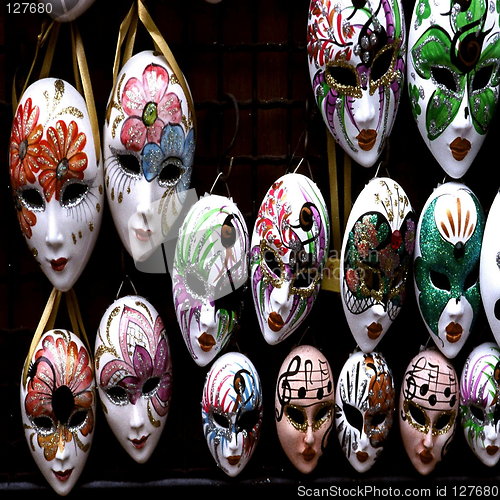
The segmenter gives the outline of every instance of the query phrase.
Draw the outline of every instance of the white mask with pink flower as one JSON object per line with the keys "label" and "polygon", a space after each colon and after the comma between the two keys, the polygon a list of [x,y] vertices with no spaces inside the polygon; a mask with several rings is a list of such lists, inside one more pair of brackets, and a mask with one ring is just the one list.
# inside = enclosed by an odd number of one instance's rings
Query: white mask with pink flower
{"label": "white mask with pink flower", "polygon": [[69,291],[83,271],[94,247],[101,223],[104,195],[103,170],[99,163],[88,110],[84,99],[74,87],[61,79],[45,78],[32,83],[24,92],[14,115],[9,147],[9,162],[11,186],[20,227],[30,249],[45,274],[54,287],[61,291]]}
{"label": "white mask with pink flower", "polygon": [[128,454],[138,463],[145,463],[154,451],[163,431],[168,414],[171,394],[172,372],[170,350],[163,322],[159,314],[150,302],[141,296],[129,295],[116,300],[106,310],[101,320],[95,344],[95,362],[98,390],[108,424],[119,442]]}
{"label": "white mask with pink flower", "polygon": [[123,66],[117,77],[109,100],[103,134],[103,149],[105,164],[106,192],[114,223],[123,245],[136,262],[146,261],[166,238],[175,221],[174,214],[179,212],[183,202],[185,191],[189,188],[195,147],[194,112],[188,86],[182,84],[184,77],[175,73],[165,57],[151,51],[143,51],[131,57]]}

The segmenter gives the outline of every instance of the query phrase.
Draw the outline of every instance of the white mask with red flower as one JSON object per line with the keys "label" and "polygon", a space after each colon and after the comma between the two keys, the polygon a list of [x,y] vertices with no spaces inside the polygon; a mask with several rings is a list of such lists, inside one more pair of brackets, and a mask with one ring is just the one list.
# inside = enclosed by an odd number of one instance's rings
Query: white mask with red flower
{"label": "white mask with red flower", "polygon": [[112,303],[102,317],[95,345],[95,361],[98,389],[108,423],[120,444],[137,463],[145,463],[153,452],[161,436],[168,413],[171,393],[172,373],[170,351],[163,322],[157,311],[149,301],[139,296],[125,296]]}
{"label": "white mask with red flower", "polygon": [[23,95],[15,113],[10,139],[9,154],[10,178],[20,227],[31,251],[39,263],[42,270],[55,288],[62,291],[70,290],[83,271],[95,244],[101,223],[103,202],[103,170],[98,163],[88,111],[83,97],[68,83],[57,79],[47,78],[38,81],[29,86]]}
{"label": "white mask with red flower", "polygon": [[341,298],[345,315],[352,334],[361,350],[366,353],[374,350],[396,318],[403,305],[406,294],[406,283],[414,249],[416,221],[415,216],[407,196],[402,187],[390,178],[374,178],[362,190],[352,208],[348,220],[342,246],[340,267],[342,275],[340,281]]}
{"label": "white mask with red flower", "polygon": [[182,205],[185,192],[189,186],[195,147],[195,137],[193,125],[194,109],[191,109],[191,95],[187,96],[180,82],[182,75],[176,75],[164,57],[151,51],[143,51],[131,57],[120,71],[110,98],[103,132],[106,186],[107,197],[116,229],[127,252],[138,262],[148,259],[166,238]]}
{"label": "white mask with red flower", "polygon": [[95,422],[95,407],[96,403],[94,369],[88,350],[76,335],[66,330],[49,330],[40,339],[30,359],[26,360],[29,365],[26,379],[22,379],[20,388],[21,412],[25,434],[30,450],[37,465],[52,488],[60,495],[67,495],[72,489],[83,471],[91,447]]}

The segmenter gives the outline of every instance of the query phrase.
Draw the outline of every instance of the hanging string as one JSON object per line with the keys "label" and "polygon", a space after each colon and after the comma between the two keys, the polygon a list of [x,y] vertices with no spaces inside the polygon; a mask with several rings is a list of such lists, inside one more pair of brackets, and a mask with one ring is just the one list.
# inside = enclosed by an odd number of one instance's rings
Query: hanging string
{"label": "hanging string", "polygon": [[62,295],[62,292],[53,287],[50,295],[36,329],[32,339],[26,360],[24,364],[22,376],[23,385],[25,385],[30,364],[32,358],[35,350],[43,334],[47,331],[53,329],[59,306]]}

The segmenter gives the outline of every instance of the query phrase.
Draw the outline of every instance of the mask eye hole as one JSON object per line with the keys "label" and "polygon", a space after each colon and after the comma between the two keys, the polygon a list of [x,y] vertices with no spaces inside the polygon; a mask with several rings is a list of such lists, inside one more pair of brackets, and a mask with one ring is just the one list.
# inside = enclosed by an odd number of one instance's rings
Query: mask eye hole
{"label": "mask eye hole", "polygon": [[496,301],[494,307],[494,314],[496,319],[500,320],[500,299]]}
{"label": "mask eye hole", "polygon": [[142,388],[142,393],[145,395],[151,395],[158,387],[160,382],[160,378],[158,377],[152,377],[145,381]]}
{"label": "mask eye hole", "polygon": [[238,417],[237,422],[238,430],[243,430],[249,432],[253,430],[257,424],[259,419],[260,414],[258,409],[248,411],[244,412]]}
{"label": "mask eye hole", "polygon": [[231,219],[235,217],[230,213],[225,219],[222,225],[221,232],[221,242],[224,248],[229,248],[233,247],[236,241],[236,231]]}
{"label": "mask eye hole", "polygon": [[171,187],[176,185],[180,179],[182,175],[183,171],[182,164],[181,160],[177,158],[168,158],[162,163],[162,168],[158,176],[159,181],[160,185],[167,187]]}
{"label": "mask eye hole", "polygon": [[286,412],[286,416],[294,423],[298,426],[304,426],[307,422],[305,416],[303,412],[297,408],[291,405],[287,406],[285,412]]}
{"label": "mask eye hole", "polygon": [[484,412],[483,408],[477,405],[473,404],[469,407],[471,414],[479,421],[483,423],[485,419]]}
{"label": "mask eye hole", "polygon": [[129,154],[117,154],[116,157],[118,163],[124,172],[128,174],[135,177],[141,175],[141,170],[140,165],[138,160],[135,155]]}
{"label": "mask eye hole", "polygon": [[46,416],[40,416],[32,419],[32,421],[34,425],[37,429],[38,430],[43,433],[49,433],[56,429],[55,428],[53,421],[50,417]]}
{"label": "mask eye hole", "polygon": [[80,427],[82,426],[86,419],[87,418],[88,410],[77,410],[70,418],[68,424],[68,428],[71,430],[76,430]]}
{"label": "mask eye hole", "polygon": [[495,407],[493,414],[493,418],[495,423],[495,426],[500,420],[500,404],[497,404]]}
{"label": "mask eye hole", "polygon": [[478,264],[474,266],[474,267],[465,278],[464,287],[466,290],[474,286],[477,282],[479,278],[479,266]]}
{"label": "mask eye hole", "polygon": [[439,415],[433,426],[435,430],[442,431],[444,430],[450,425],[451,421],[451,414],[447,412],[445,414],[444,412]]}
{"label": "mask eye hole", "polygon": [[281,278],[281,269],[278,261],[277,260],[275,253],[271,250],[265,250],[263,255],[265,263],[267,266],[270,272],[276,276],[276,277]]}
{"label": "mask eye hole", "polygon": [[125,404],[128,400],[128,395],[126,390],[120,386],[116,385],[114,386],[108,387],[105,391],[108,396],[113,403],[118,405]]}
{"label": "mask eye hole", "polygon": [[491,77],[493,73],[493,65],[488,65],[479,69],[475,74],[472,83],[472,92],[484,89],[490,81]]}
{"label": "mask eye hole", "polygon": [[332,406],[329,402],[328,404],[324,404],[318,409],[313,418],[314,422],[316,425],[321,424],[329,417],[331,413]]}
{"label": "mask eye hole", "polygon": [[453,74],[448,68],[442,67],[431,67],[431,75],[436,84],[443,86],[448,90],[455,93],[457,92],[457,87],[455,79]]}
{"label": "mask eye hole", "polygon": [[230,425],[229,421],[227,417],[221,414],[214,412],[212,415],[213,419],[217,425],[225,429],[229,429]]}
{"label": "mask eye hole", "polygon": [[408,407],[409,413],[413,421],[417,423],[417,424],[421,426],[425,426],[427,423],[427,419],[425,414],[423,410],[416,405],[414,403],[410,402]]}
{"label": "mask eye hole", "polygon": [[343,408],[344,414],[346,419],[351,426],[356,429],[361,433],[363,428],[363,416],[359,409],[347,403],[344,403]]}
{"label": "mask eye hole", "polygon": [[387,415],[386,413],[382,412],[378,412],[371,417],[371,423],[372,427],[377,427],[381,425],[385,422]]}
{"label": "mask eye hole", "polygon": [[338,89],[340,87],[356,87],[358,83],[354,70],[349,67],[345,66],[338,66],[330,65],[326,67],[326,71],[325,77],[327,82],[330,86]]}
{"label": "mask eye hole", "polygon": [[35,188],[27,188],[29,189],[24,189],[20,191],[18,195],[23,205],[27,208],[31,210],[40,211],[45,208],[45,202],[43,197],[41,193]]}
{"label": "mask eye hole", "polygon": [[443,273],[437,271],[431,270],[430,273],[430,279],[432,283],[436,288],[447,291],[451,291],[451,285],[449,280],[447,276]]}
{"label": "mask eye hole", "polygon": [[89,188],[86,184],[77,182],[73,182],[66,185],[63,191],[61,200],[61,204],[65,207],[70,207],[79,204],[83,199],[87,193]]}
{"label": "mask eye hole", "polygon": [[390,69],[391,67],[394,50],[395,49],[391,48],[379,53],[374,60],[372,64],[371,75],[371,80],[376,81],[380,80]]}
{"label": "mask eye hole", "polygon": [[314,282],[316,277],[318,273],[318,269],[312,268],[310,269],[304,269],[299,272],[296,277],[294,281],[294,288],[307,288]]}

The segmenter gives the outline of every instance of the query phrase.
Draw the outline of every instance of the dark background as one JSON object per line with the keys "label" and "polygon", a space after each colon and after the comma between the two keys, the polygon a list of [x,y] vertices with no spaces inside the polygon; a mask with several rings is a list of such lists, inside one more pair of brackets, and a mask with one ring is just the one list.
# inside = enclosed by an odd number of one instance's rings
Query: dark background
{"label": "dark background", "polygon": [[[103,312],[115,297],[123,277],[129,274],[139,293],[148,298],[160,312],[166,324],[173,357],[174,389],[169,417],[157,449],[147,464],[138,465],[119,447],[99,407],[92,449],[84,472],[70,496],[89,493],[95,489],[112,490],[147,488],[146,492],[199,491],[203,496],[268,492],[297,494],[297,486],[368,485],[381,488],[432,487],[455,484],[472,485],[499,484],[499,469],[483,466],[467,446],[459,427],[448,454],[431,475],[423,479],[412,467],[401,442],[397,417],[381,459],[366,474],[358,474],[347,461],[334,434],[315,471],[304,477],[290,465],[277,440],[274,419],[274,387],[281,362],[296,343],[315,345],[327,355],[336,378],[355,343],[346,323],[338,294],[322,290],[308,320],[299,331],[275,347],[266,344],[260,332],[249,292],[240,328],[227,348],[245,353],[257,367],[264,389],[264,420],[261,439],[250,462],[237,478],[230,478],[217,468],[202,435],[200,400],[207,368],[198,367],[188,354],[174,315],[170,276],[139,273],[123,249],[106,206],[101,231],[94,252],[75,289],[91,344]],[[306,52],[308,0],[224,0],[214,6],[203,0],[151,0],[144,2],[184,72],[193,94],[198,125],[197,147],[192,182],[199,195],[210,190],[220,168],[226,171],[231,155],[235,162],[227,184],[251,231],[259,205],[270,184],[305,157],[309,161],[313,177],[330,206],[325,127],[314,102],[309,77]],[[0,10],[0,146],[0,226],[2,230],[0,252],[0,489],[13,494],[33,493],[54,496],[32,459],[22,429],[19,400],[19,381],[24,359],[51,288],[24,242],[13,207],[8,174],[8,143],[12,118],[11,89],[14,76],[22,82],[32,61],[37,37],[45,15],[9,14],[3,1]],[[446,178],[421,139],[410,111],[405,91],[386,153],[388,173],[404,187],[417,214],[434,188]],[[81,30],[101,124],[112,83],[112,70],[119,25],[131,5],[131,0],[97,0],[77,22]],[[408,299],[400,315],[377,347],[393,370],[397,392],[407,363],[430,338],[417,309],[411,280]],[[481,151],[462,181],[475,192],[487,213],[499,186],[498,151],[498,117],[495,121]],[[69,30],[62,26],[51,75],[72,81]],[[474,329],[461,353],[452,361],[459,376],[467,353],[482,341],[495,341],[482,310]],[[352,164],[352,201],[376,171]],[[139,32],[134,52],[154,47],[144,31]],[[408,26],[414,1],[404,1]],[[234,143],[236,115],[233,99],[237,101],[239,125]],[[226,195],[225,185],[218,183],[213,192]]]}

